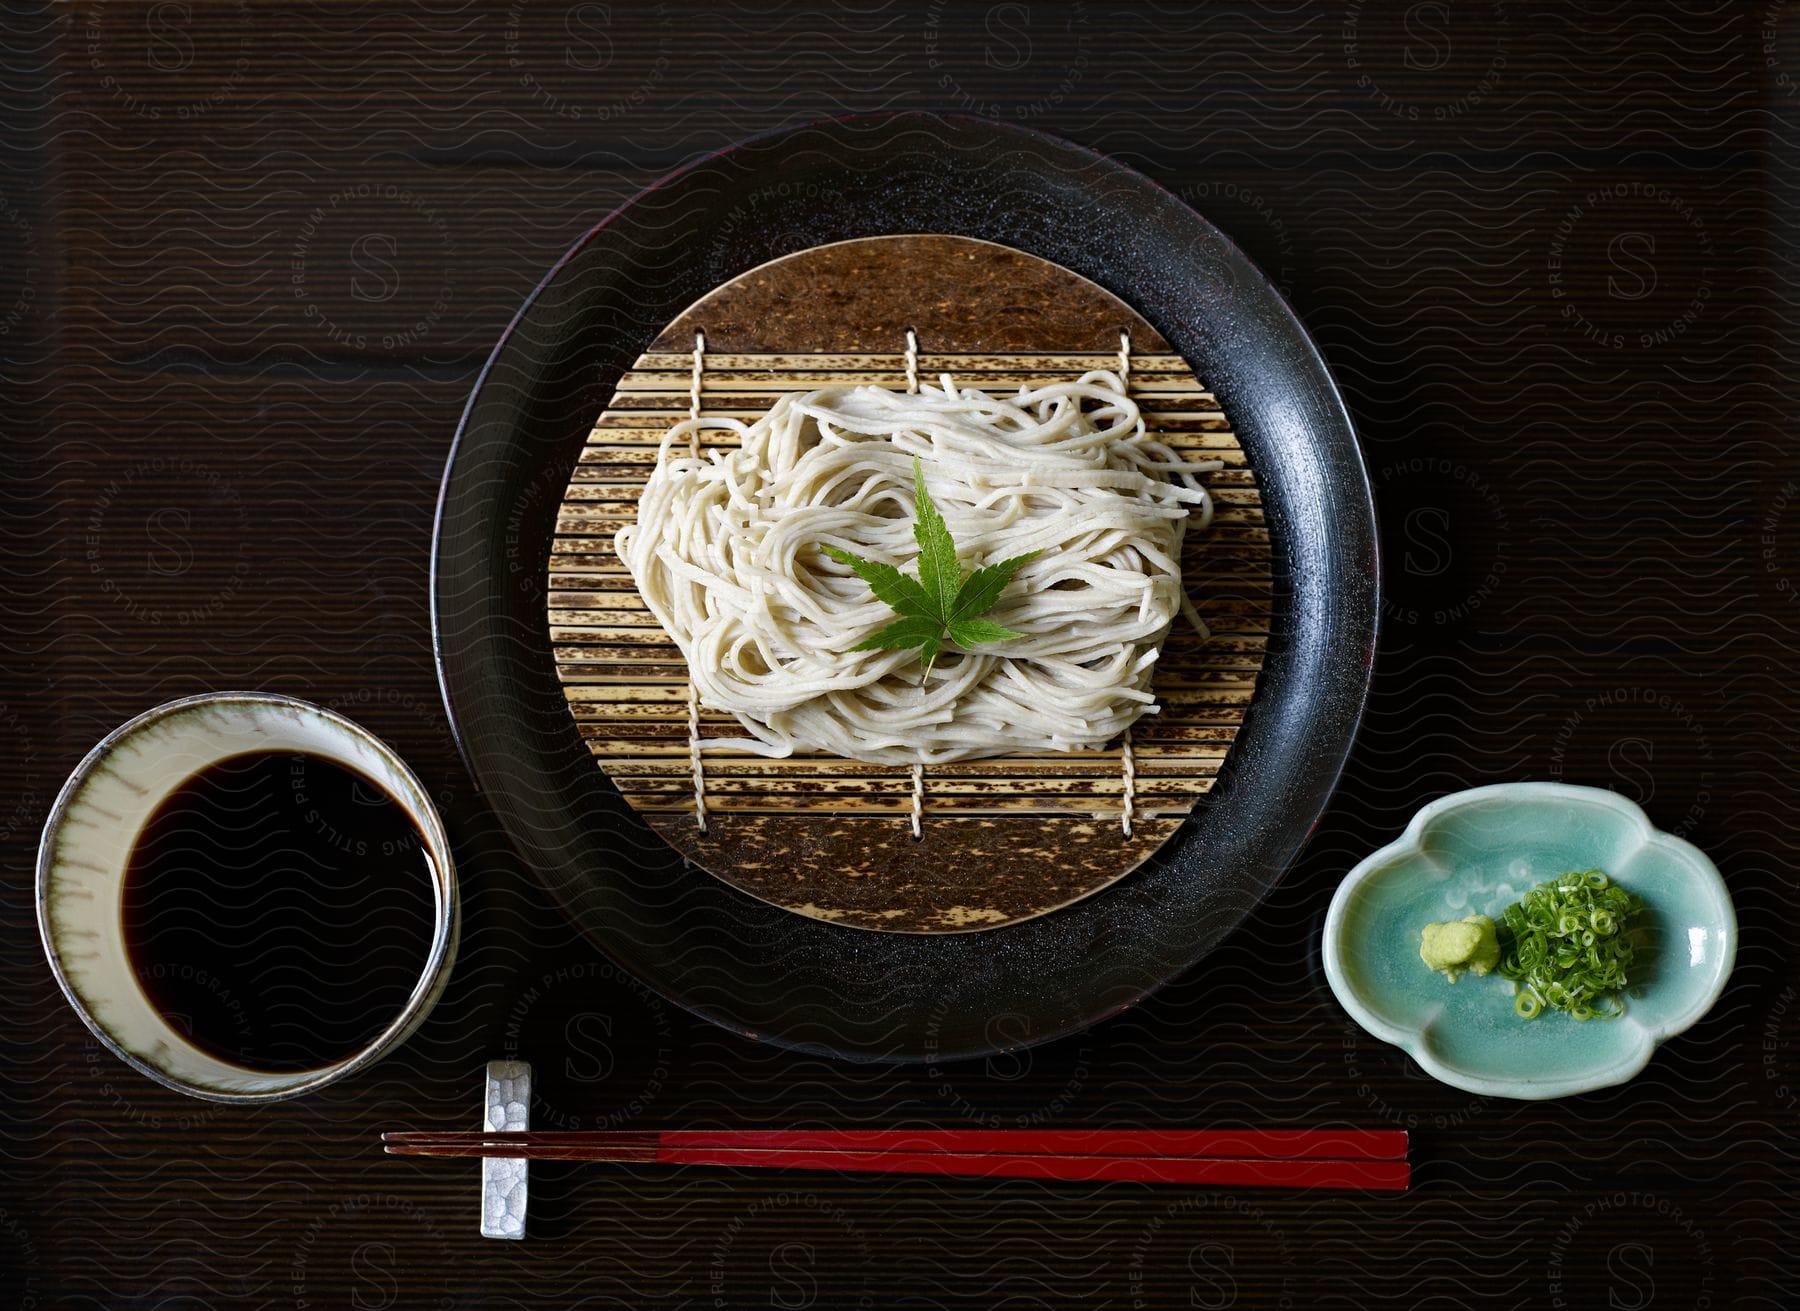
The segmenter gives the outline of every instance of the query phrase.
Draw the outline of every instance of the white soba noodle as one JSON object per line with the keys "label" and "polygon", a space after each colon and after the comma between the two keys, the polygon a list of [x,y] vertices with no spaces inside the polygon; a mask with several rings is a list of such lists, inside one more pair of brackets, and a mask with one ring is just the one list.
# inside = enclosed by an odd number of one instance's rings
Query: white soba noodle
{"label": "white soba noodle", "polygon": [[[1152,667],[1178,610],[1199,622],[1181,587],[1180,556],[1184,530],[1210,522],[1212,502],[1196,476],[1220,465],[1185,460],[1149,435],[1117,374],[1098,371],[1003,399],[955,386],[948,376],[916,393],[846,386],[784,396],[756,423],[707,416],[678,424],[665,435],[634,524],[619,531],[616,545],[646,603],[682,651],[701,703],[734,714],[753,737],[704,743],[778,757],[809,748],[869,762],[926,764],[1009,753],[1100,749],[1155,706]],[[826,544],[916,573],[914,457],[920,458],[928,492],[953,534],[964,571],[1036,550],[985,617],[1023,635],[965,653],[948,643],[924,680],[918,650],[851,650],[897,618],[862,579],[819,549]],[[738,449],[688,453],[696,429],[731,429],[742,438]]]}

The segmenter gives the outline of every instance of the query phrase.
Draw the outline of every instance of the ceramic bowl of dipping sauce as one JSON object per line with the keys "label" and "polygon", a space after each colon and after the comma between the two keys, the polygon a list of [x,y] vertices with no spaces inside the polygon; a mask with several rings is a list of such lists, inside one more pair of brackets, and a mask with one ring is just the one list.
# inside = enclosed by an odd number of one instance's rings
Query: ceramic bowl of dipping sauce
{"label": "ceramic bowl of dipping sauce", "polygon": [[36,885],[39,928],[50,965],[69,1002],[101,1042],[132,1067],[173,1089],[216,1102],[252,1102],[289,1098],[348,1076],[394,1050],[421,1025],[449,979],[459,936],[458,893],[448,838],[424,787],[388,745],[343,716],[289,696],[223,691],[173,701],[138,716],[108,735],[78,764],[52,808],[40,845]]}
{"label": "ceramic bowl of dipping sauce", "polygon": [[[1483,787],[1446,796],[1418,812],[1399,839],[1360,862],[1339,885],[1326,918],[1322,949],[1327,980],[1344,1008],[1368,1032],[1405,1050],[1434,1078],[1477,1094],[1532,1100],[1572,1095],[1626,1082],[1645,1067],[1657,1045],[1698,1022],[1720,997],[1734,963],[1738,930],[1732,899],[1714,863],[1690,843],[1655,828],[1638,806],[1610,791],[1546,782],[1522,782]],[[1422,926],[1480,913],[1495,919],[1531,887],[1569,872],[1598,869],[1643,900],[1641,943],[1628,977],[1623,1016],[1580,1020],[1556,1010],[1526,1021],[1514,1011],[1514,986],[1496,972],[1483,978],[1465,972],[1454,985],[1420,960]]]}

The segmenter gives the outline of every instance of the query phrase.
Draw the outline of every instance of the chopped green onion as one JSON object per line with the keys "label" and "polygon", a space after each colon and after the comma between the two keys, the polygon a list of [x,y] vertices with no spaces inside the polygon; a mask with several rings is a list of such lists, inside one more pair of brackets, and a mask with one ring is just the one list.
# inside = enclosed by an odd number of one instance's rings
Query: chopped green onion
{"label": "chopped green onion", "polygon": [[1519,985],[1514,1009],[1522,1018],[1536,1018],[1546,1007],[1566,1011],[1576,1019],[1609,1018],[1624,1014],[1623,993],[1637,946],[1628,922],[1644,905],[1638,897],[1614,883],[1602,870],[1571,871],[1533,887],[1500,914],[1502,948],[1499,973]]}

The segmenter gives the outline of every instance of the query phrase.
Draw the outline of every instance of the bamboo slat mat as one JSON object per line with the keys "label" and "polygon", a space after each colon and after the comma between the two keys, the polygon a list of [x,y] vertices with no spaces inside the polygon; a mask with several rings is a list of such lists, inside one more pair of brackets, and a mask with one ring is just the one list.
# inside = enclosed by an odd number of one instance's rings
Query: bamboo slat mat
{"label": "bamboo slat mat", "polygon": [[[1129,839],[1120,829],[1126,789],[1121,743],[1096,752],[1019,755],[927,767],[924,774],[923,842],[911,840],[914,782],[911,769],[807,753],[781,761],[713,748],[704,751],[707,826],[698,823],[690,765],[688,687],[684,659],[644,604],[612,546],[613,533],[630,520],[664,432],[689,414],[692,352],[655,349],[640,357],[593,428],[560,506],[549,564],[548,620],[557,669],[573,717],[594,758],[631,805],[689,858],[755,894],[804,912],[866,926],[940,931],[1004,922],[1060,904],[1120,875],[1154,852],[1212,786],[1253,695],[1269,628],[1268,540],[1254,475],[1215,398],[1158,336],[1145,332],[1163,351],[1132,355],[1128,386],[1149,428],[1185,455],[1220,460],[1225,467],[1206,477],[1217,507],[1209,530],[1188,532],[1182,557],[1187,589],[1213,634],[1204,642],[1179,618],[1164,647],[1153,684],[1163,711],[1139,720],[1132,733],[1134,819]],[[904,352],[778,353],[708,349],[699,393],[703,412],[753,421],[784,393],[844,382],[905,387]],[[937,352],[920,345],[919,378],[948,372],[958,384],[1003,394],[1119,365],[1117,352]],[[936,897],[915,885],[953,854],[975,862],[982,877],[1005,895]],[[701,707],[701,740],[743,735],[733,716]],[[1030,872],[1048,854],[1068,875],[1061,882]],[[707,430],[706,449],[735,446],[735,433]]]}

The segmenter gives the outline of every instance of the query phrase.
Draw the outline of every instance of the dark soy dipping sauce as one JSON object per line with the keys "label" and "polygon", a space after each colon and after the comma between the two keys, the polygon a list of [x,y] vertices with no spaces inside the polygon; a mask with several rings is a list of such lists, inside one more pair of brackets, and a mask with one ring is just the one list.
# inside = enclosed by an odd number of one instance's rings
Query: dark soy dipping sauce
{"label": "dark soy dipping sauce", "polygon": [[290,1071],[328,1066],[362,1049],[399,1015],[424,970],[435,928],[432,864],[416,825],[396,801],[362,773],[311,753],[261,752],[228,757],[187,778],[155,811],[135,841],[123,883],[123,934],[135,973],[146,996],[195,1045],[220,1058],[257,1070]]}

